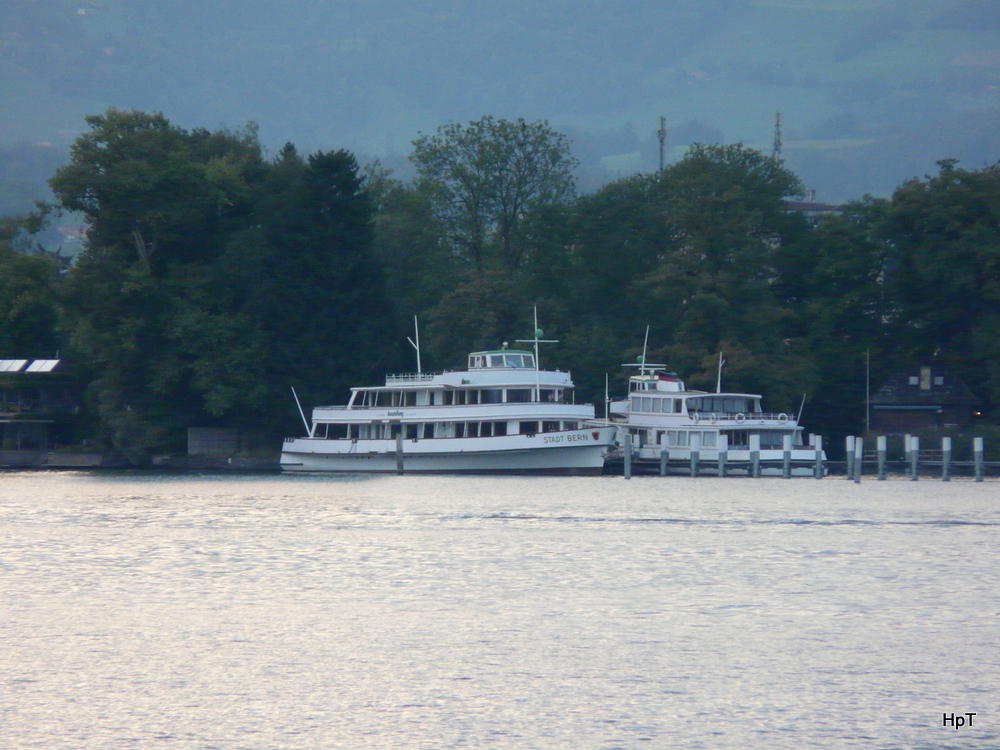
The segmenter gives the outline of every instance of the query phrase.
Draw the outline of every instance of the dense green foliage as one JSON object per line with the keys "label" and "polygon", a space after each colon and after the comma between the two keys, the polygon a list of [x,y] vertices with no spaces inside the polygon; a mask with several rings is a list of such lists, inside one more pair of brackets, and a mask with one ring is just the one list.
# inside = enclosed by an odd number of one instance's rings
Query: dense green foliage
{"label": "dense green foliage", "polygon": [[1000,403],[1000,169],[965,170],[946,160],[936,176],[903,184],[890,200],[863,199],[814,225],[784,203],[803,191],[797,177],[778,162],[743,145],[692,147],[684,158],[656,175],[637,175],[576,198],[568,143],[545,124],[494,120],[447,126],[413,144],[418,180],[405,185],[375,163],[362,171],[343,150],[302,157],[290,143],[272,160],[263,155],[255,131],[185,131],[159,115],[111,110],[94,118],[50,183],[63,209],[84,212],[90,227],[86,248],[61,283],[50,260],[13,252],[13,228],[0,238],[0,345],[28,356],[67,343],[90,370],[89,404],[99,438],[138,460],[155,450],[179,450],[187,426],[264,427],[275,439],[299,430],[288,386],[295,386],[306,405],[341,402],[348,386],[373,382],[398,365],[413,316],[419,316],[425,369],[458,367],[468,351],[527,336],[536,305],[547,336],[561,341],[543,354],[543,365],[572,368],[583,397],[600,403],[607,372],[619,394],[625,382],[620,365],[640,353],[648,324],[651,361],[666,362],[695,388],[714,389],[720,351],[725,389],[762,393],[774,411],[796,412],[808,393],[804,422],[830,438],[863,430],[867,361],[875,386],[893,369],[935,362],[951,366],[989,407]]}
{"label": "dense green foliage", "polygon": [[55,259],[37,251],[25,240],[25,233],[33,229],[26,220],[5,219],[0,222],[0,358],[18,356],[22,358],[53,358],[61,346],[57,330],[58,313],[55,292],[57,275],[61,267]]}
{"label": "dense green foliage", "polygon": [[187,426],[223,424],[264,429],[275,436],[293,429],[297,419],[289,385],[311,401],[328,397],[371,370],[386,367],[392,346],[392,317],[380,271],[371,256],[371,209],[352,156],[344,152],[319,153],[304,159],[288,145],[274,161],[264,161],[255,132],[189,132],[171,125],[163,116],[111,110],[105,115],[88,118],[91,131],[77,139],[70,163],[55,174],[50,185],[64,208],[83,212],[90,226],[87,244],[65,285],[65,326],[75,349],[95,365],[96,376],[90,385],[91,406],[110,444],[137,459],[154,449],[180,449]]}

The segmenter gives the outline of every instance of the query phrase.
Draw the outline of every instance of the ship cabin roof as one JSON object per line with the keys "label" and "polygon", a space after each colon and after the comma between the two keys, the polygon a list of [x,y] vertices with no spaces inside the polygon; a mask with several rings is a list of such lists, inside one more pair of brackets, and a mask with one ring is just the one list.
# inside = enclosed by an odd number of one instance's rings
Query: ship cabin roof
{"label": "ship cabin roof", "polygon": [[634,375],[629,378],[629,392],[644,391],[679,392],[685,392],[685,384],[675,373],[663,371],[658,371],[647,374]]}

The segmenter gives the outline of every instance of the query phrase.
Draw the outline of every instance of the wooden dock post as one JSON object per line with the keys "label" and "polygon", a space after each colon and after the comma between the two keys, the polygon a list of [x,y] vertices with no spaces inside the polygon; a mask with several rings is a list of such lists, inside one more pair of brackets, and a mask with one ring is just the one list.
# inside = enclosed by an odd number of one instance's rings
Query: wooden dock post
{"label": "wooden dock post", "polygon": [[750,458],[751,462],[750,473],[753,478],[760,478],[760,438],[759,434],[751,434],[749,438]]}
{"label": "wooden dock post", "polygon": [[818,435],[815,438],[815,464],[814,471],[815,479],[819,480],[823,478],[823,463],[822,459],[823,451],[823,437]]}
{"label": "wooden dock post", "polygon": [[624,478],[627,480],[631,478],[632,470],[632,437],[631,433],[626,431],[624,446]]}
{"label": "wooden dock post", "polygon": [[400,427],[400,431],[396,436],[396,447],[395,451],[396,455],[396,470],[398,475],[402,475],[404,472],[403,445],[402,424]]}
{"label": "wooden dock post", "polygon": [[661,437],[660,467],[659,474],[661,477],[666,476],[669,458],[669,453],[667,435],[665,432]]}
{"label": "wooden dock post", "polygon": [[727,469],[726,465],[728,454],[728,436],[723,434],[718,436],[718,477],[725,477]]}
{"label": "wooden dock post", "polygon": [[878,462],[878,480],[882,481],[886,480],[887,436],[878,436],[877,440]]}
{"label": "wooden dock post", "polygon": [[785,480],[791,478],[791,435],[786,433],[783,437],[783,453],[782,476]]}
{"label": "wooden dock post", "polygon": [[853,480],[854,468],[854,458],[856,438],[855,436],[847,436],[845,440],[846,477],[848,481]]}
{"label": "wooden dock post", "polygon": [[911,448],[911,434],[904,434],[904,461],[907,467],[908,467],[907,471],[909,471],[909,467],[912,463]]}
{"label": "wooden dock post", "polygon": [[950,481],[952,450],[952,439],[949,437],[942,437],[942,481]]}
{"label": "wooden dock post", "polygon": [[984,441],[982,437],[977,437],[973,439],[975,474],[975,482],[983,482],[984,450]]}
{"label": "wooden dock post", "polygon": [[863,447],[864,441],[862,437],[857,437],[855,443],[854,474],[853,478],[855,483],[860,483],[863,466]]}
{"label": "wooden dock post", "polygon": [[698,473],[698,463],[700,458],[701,434],[697,432],[692,432],[690,435],[690,475],[693,477],[697,477]]}
{"label": "wooden dock post", "polygon": [[910,441],[910,477],[911,481],[918,481],[919,465],[919,438],[915,436],[911,436]]}

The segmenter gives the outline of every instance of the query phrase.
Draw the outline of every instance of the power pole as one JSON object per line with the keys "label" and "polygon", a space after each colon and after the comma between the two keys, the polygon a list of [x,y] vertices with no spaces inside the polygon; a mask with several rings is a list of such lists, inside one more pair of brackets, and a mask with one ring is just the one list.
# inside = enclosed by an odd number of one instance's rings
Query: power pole
{"label": "power pole", "polygon": [[665,143],[667,131],[666,126],[666,118],[662,116],[660,118],[660,127],[657,133],[659,141],[659,171],[661,174],[664,169],[664,157]]}
{"label": "power pole", "polygon": [[780,111],[776,113],[776,119],[773,144],[772,158],[776,164],[781,162],[782,141],[781,122],[781,114]]}

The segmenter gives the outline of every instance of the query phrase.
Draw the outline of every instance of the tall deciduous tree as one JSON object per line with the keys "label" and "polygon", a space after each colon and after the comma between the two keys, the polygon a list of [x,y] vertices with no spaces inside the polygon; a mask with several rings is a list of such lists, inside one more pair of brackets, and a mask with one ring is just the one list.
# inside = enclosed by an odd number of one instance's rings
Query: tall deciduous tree
{"label": "tall deciduous tree", "polygon": [[928,362],[934,360],[950,365],[976,391],[988,397],[994,406],[1000,402],[1000,167],[995,165],[978,170],[961,169],[955,160],[944,160],[937,175],[924,180],[911,180],[897,189],[889,203],[881,229],[893,248],[888,279],[899,303],[898,314],[905,323],[906,342],[913,358]]}
{"label": "tall deciduous tree", "polygon": [[67,298],[69,325],[76,347],[93,361],[97,375],[89,391],[110,443],[139,460],[152,449],[182,449],[185,427],[209,424],[264,428],[275,437],[295,427],[298,418],[287,386],[294,385],[310,400],[329,400],[363,372],[381,371],[385,352],[392,350],[393,311],[386,298],[381,272],[372,259],[371,206],[352,156],[345,152],[319,153],[303,160],[289,144],[273,162],[265,161],[253,126],[241,132],[186,131],[170,124],[162,115],[113,111],[87,120],[92,129],[73,146],[71,161],[50,182],[63,207],[84,212],[89,225],[86,247],[70,274]]}
{"label": "tall deciduous tree", "polygon": [[568,202],[574,195],[573,171],[577,163],[570,154],[568,140],[543,122],[510,121],[487,116],[466,126],[454,123],[440,127],[435,135],[422,135],[415,141],[411,159],[417,168],[419,185],[428,195],[454,252],[467,260],[480,272],[488,265],[514,272],[524,261],[526,244],[521,233],[525,218],[543,206]]}

